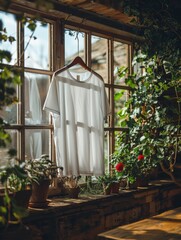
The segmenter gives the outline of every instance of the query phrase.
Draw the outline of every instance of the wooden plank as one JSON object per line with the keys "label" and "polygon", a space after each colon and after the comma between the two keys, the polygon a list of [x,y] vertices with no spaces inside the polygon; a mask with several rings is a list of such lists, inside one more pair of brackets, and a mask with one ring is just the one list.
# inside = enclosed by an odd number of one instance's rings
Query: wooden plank
{"label": "wooden plank", "polygon": [[107,0],[109,1],[93,1],[79,0],[73,1],[75,0],[59,0],[59,2],[71,7],[71,6],[75,7],[79,9],[83,9],[83,10],[92,12],[96,14],[114,19],[121,22],[128,23],[130,24],[130,19],[131,21],[132,17],[129,17],[122,12],[124,11],[120,8],[120,4]]}
{"label": "wooden plank", "polygon": [[98,235],[100,239],[104,239],[127,240],[125,239],[134,240],[169,240],[167,239],[176,240],[180,240],[181,238],[181,207],[176,209],[168,211],[150,218],[146,219],[130,224],[121,226],[114,229]]}
{"label": "wooden plank", "polygon": [[73,0],[60,0],[61,4],[62,3],[73,5],[77,5],[81,3],[86,2],[85,0],[75,0],[77,1]]}

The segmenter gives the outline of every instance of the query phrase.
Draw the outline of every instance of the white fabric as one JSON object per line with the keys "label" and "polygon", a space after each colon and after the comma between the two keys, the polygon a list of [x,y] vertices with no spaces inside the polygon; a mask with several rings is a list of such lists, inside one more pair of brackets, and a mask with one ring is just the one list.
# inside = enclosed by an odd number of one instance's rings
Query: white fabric
{"label": "white fabric", "polygon": [[54,75],[45,101],[44,108],[52,113],[54,124],[54,136],[56,151],[56,158],[58,166],[62,166],[64,168],[63,173],[65,175],[102,175],[104,172],[104,150],[103,146],[104,140],[104,118],[109,112],[109,108],[105,90],[104,82],[93,73],[88,71],[81,73],[77,73],[67,69],[57,75]]}
{"label": "white fabric", "polygon": [[[30,114],[31,118],[25,118],[25,123],[28,124],[32,125],[33,124],[41,124],[42,120],[42,113],[41,100],[37,83],[37,80],[33,79],[27,79],[29,84],[29,106]],[[30,149],[26,149],[26,154],[30,153],[31,158],[35,159],[40,157],[42,154],[42,131],[37,129],[38,130],[31,130],[26,140],[28,144],[25,145],[30,147],[28,148]]]}

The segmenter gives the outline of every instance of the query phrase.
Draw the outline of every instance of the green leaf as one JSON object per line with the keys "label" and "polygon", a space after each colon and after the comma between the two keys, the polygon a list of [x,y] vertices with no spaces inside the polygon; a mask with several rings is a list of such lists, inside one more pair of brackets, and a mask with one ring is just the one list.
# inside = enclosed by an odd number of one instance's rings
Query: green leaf
{"label": "green leaf", "polygon": [[13,36],[9,36],[8,39],[11,44],[13,42],[16,41],[14,37]]}
{"label": "green leaf", "polygon": [[0,60],[2,63],[4,59],[8,62],[10,62],[12,57],[11,52],[10,52],[6,50],[0,50]]}
{"label": "green leaf", "polygon": [[147,138],[143,135],[141,138],[140,138],[141,143],[142,142]]}
{"label": "green leaf", "polygon": [[0,213],[2,214],[6,214],[7,212],[7,208],[4,206],[0,206]]}
{"label": "green leaf", "polygon": [[115,93],[114,96],[114,100],[117,101],[124,95],[125,91],[126,90],[122,90],[120,91]]}
{"label": "green leaf", "polygon": [[36,28],[37,24],[36,26],[36,21],[30,20],[29,19],[29,24],[26,26],[33,32],[34,32]]}

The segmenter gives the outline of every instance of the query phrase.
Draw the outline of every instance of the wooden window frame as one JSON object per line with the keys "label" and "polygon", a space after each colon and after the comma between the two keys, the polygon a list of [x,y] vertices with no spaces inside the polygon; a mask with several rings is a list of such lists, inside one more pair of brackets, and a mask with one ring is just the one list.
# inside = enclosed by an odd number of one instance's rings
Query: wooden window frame
{"label": "wooden window frame", "polygon": [[[133,53],[133,48],[132,39],[120,34],[119,31],[114,30],[114,33],[109,31],[109,29],[106,30],[106,26],[101,30],[95,26],[93,27],[90,23],[87,27],[87,23],[82,21],[79,23],[67,20],[67,17],[56,17],[51,14],[43,15],[44,19],[51,24],[49,37],[50,41],[50,70],[38,69],[24,67],[24,60],[20,59],[18,63],[19,67],[23,66],[25,71],[31,73],[44,74],[50,77],[52,76],[54,71],[64,66],[64,62],[65,58],[64,53],[64,28],[70,28],[78,31],[82,31],[86,33],[85,42],[85,57],[87,65],[91,68],[91,36],[94,35],[108,39],[107,59],[108,65],[108,76],[109,82],[105,84],[105,87],[108,88],[109,98],[111,109],[114,109],[114,89],[125,89],[129,90],[129,88],[125,86],[115,85],[114,82],[113,70],[114,66],[113,57],[113,41],[119,41],[128,44],[128,66],[130,74],[132,71],[131,65]],[[25,155],[25,145],[24,147],[25,131],[27,129],[46,129],[50,130],[52,136],[53,129],[52,121],[49,125],[25,125],[24,118],[24,104],[22,104],[18,112],[20,112],[20,120],[21,124],[12,125],[5,128],[7,129],[19,131],[21,136],[19,145],[20,151],[19,155],[20,159],[24,159]],[[105,127],[105,131],[109,133],[109,138],[108,136],[109,144],[109,157],[114,152],[115,148],[115,131],[126,131],[126,128],[114,126],[114,111],[109,118],[109,127]],[[23,31],[22,25],[19,22],[18,27],[18,32],[17,39],[19,43],[18,50],[18,57],[22,55],[23,49],[23,41],[19,41],[22,39]],[[20,92],[20,101],[24,102],[24,95],[23,84],[19,87],[18,92]],[[51,158],[55,160],[55,150],[53,140],[53,136],[51,140],[52,149]],[[37,13],[33,9],[27,11],[27,15],[31,17]],[[17,13],[15,10],[9,13]],[[28,15],[30,11],[32,15]]]}

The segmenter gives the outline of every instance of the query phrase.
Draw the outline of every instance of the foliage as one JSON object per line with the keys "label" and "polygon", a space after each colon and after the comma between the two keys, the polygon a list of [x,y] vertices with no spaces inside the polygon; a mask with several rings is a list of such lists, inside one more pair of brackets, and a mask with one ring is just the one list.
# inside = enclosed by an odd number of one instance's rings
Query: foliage
{"label": "foliage", "polygon": [[[31,182],[31,180],[28,175],[25,168],[25,163],[20,161],[12,156],[11,154],[7,165],[0,168],[0,180],[4,187],[3,191],[1,195],[0,218],[0,222],[4,225],[8,224],[9,223],[15,223],[20,222],[22,218],[27,216],[28,214],[27,209],[23,208],[25,207],[18,206],[14,197],[16,194],[16,192],[27,189],[27,186],[29,186]],[[9,151],[12,152],[14,151]]]}
{"label": "foliage", "polygon": [[180,24],[181,20],[180,11],[180,1],[178,0],[170,1],[172,0],[155,0],[149,1],[127,0],[123,0],[122,5],[126,14],[133,17],[132,21],[139,30],[139,32],[144,39],[141,43],[136,43],[139,50],[141,48],[142,52],[146,53],[148,58],[158,55],[160,59],[168,61],[172,63],[178,63],[181,49],[180,42],[180,37],[181,31]]}
{"label": "foliage", "polygon": [[[162,65],[160,70],[160,65],[156,56],[148,60],[146,55],[141,54],[136,56],[133,62],[134,67],[140,65],[140,69],[134,74],[128,77],[125,81],[130,88],[130,97],[123,107],[119,112],[120,124],[123,127],[127,126],[127,131],[123,131],[117,138],[118,147],[113,156],[113,163],[123,162],[124,168],[122,174],[125,174],[131,181],[135,181],[138,176],[147,175],[151,172],[153,168],[164,162],[169,171],[173,171],[173,167],[175,163],[177,154],[181,149],[181,139],[179,138],[180,128],[180,117],[181,113],[180,108],[180,102],[181,88],[180,75],[181,74],[169,71],[172,64],[167,62]],[[167,95],[170,91],[176,95]],[[143,158],[139,159],[142,153]],[[174,101],[176,97],[176,104]]]}
{"label": "foliage", "polygon": [[100,183],[107,189],[110,187],[113,182],[117,182],[118,180],[117,176],[114,174],[108,173],[103,174],[105,175],[99,176],[97,178],[98,183]]}
{"label": "foliage", "polygon": [[58,167],[50,160],[48,155],[45,154],[40,157],[41,158],[36,159],[32,159],[28,160],[25,161],[26,171],[27,172],[29,177],[35,181],[39,182],[45,179],[49,179],[51,180],[56,177],[58,173],[58,169],[63,170],[63,169],[61,166],[60,168]]}
{"label": "foliage", "polygon": [[11,163],[6,166],[1,167],[0,171],[0,175],[1,183],[11,192],[15,192],[26,189],[27,187],[27,186],[31,184],[31,180],[28,175],[25,169],[23,161],[21,164],[18,160],[15,160],[17,163],[12,163],[12,161],[14,162],[14,159],[11,159]]}
{"label": "foliage", "polygon": [[[121,127],[128,127],[118,136],[117,143],[118,147],[113,155],[113,164],[120,162],[124,163],[124,168],[122,173],[130,177],[133,182],[137,176],[150,172],[150,170],[160,164],[163,171],[166,173],[176,182],[174,175],[174,166],[178,158],[178,155],[181,151],[180,126],[181,118],[181,69],[180,65],[181,61],[180,28],[180,6],[179,1],[161,0],[146,1],[128,0],[122,0],[121,4],[126,14],[133,17],[132,22],[137,29],[139,34],[143,40],[135,42],[135,56],[133,62],[133,67],[135,74],[130,75],[125,82],[130,88],[130,98],[125,104],[124,108],[119,111],[120,123]],[[123,77],[125,70],[121,67],[118,72],[119,78]],[[145,158],[138,162],[138,157],[141,153]]]}
{"label": "foliage", "polygon": [[81,177],[82,176],[64,176],[59,179],[63,182],[63,183],[66,188],[75,188],[79,187],[79,181]]}

